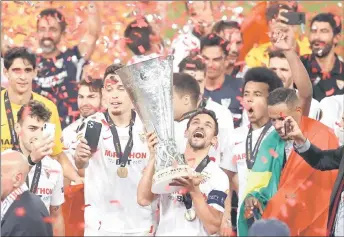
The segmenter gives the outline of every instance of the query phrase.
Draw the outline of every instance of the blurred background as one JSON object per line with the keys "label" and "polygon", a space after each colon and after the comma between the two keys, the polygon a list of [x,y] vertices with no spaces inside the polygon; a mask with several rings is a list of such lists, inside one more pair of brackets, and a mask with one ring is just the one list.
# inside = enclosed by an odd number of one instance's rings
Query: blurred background
{"label": "blurred background", "polygon": [[[149,21],[156,25],[167,47],[173,38],[177,36],[187,22],[188,18],[185,9],[185,1],[100,1],[98,3],[102,18],[102,33],[97,43],[97,47],[92,57],[91,63],[85,68],[87,74],[97,77],[102,77],[102,73],[106,66],[114,62],[120,62],[125,63],[131,56],[130,52],[125,47],[125,43],[123,37],[123,32],[127,24],[133,20],[137,14],[144,14]],[[68,24],[66,34],[60,46],[62,50],[66,47],[70,47],[77,44],[85,30],[87,15],[86,7],[89,1],[1,1],[1,34],[3,34],[3,40],[10,45],[24,45],[34,50],[38,50],[36,36],[36,23],[37,17],[40,11],[46,8],[55,8],[59,9],[66,19]],[[245,18],[249,17],[256,21],[261,20],[259,15],[252,16],[249,11],[261,2],[257,1],[214,1],[215,20],[236,20],[240,22]],[[307,17],[305,29],[305,34],[308,35],[310,19],[316,14],[322,12],[331,12],[339,16],[343,24],[343,1],[299,1],[299,11],[305,12]],[[343,57],[344,47],[344,38],[342,32],[340,45],[337,48],[337,53]]]}

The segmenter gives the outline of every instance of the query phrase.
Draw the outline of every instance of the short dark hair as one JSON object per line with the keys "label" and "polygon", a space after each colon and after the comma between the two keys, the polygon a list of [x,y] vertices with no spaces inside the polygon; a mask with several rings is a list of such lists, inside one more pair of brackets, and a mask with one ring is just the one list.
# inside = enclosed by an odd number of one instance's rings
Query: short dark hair
{"label": "short dark hair", "polygon": [[340,34],[342,29],[342,25],[340,20],[338,21],[339,25],[337,25],[337,20],[336,22],[335,18],[338,17],[331,13],[321,13],[317,15],[311,20],[310,26],[312,27],[312,26],[315,21],[320,22],[325,22],[329,23],[333,31],[334,36],[335,35]]}
{"label": "short dark hair", "polygon": [[20,58],[29,62],[33,68],[34,70],[36,67],[36,55],[29,50],[28,48],[24,47],[15,47],[11,48],[5,53],[4,58],[4,67],[8,70],[12,65],[14,60],[18,58]]}
{"label": "short dark hair", "polygon": [[41,120],[44,122],[48,122],[50,119],[52,113],[51,112],[43,103],[36,100],[30,100],[27,104],[23,105],[19,110],[17,114],[17,120],[20,124],[25,118],[23,117],[30,116],[36,118],[39,120]]}
{"label": "short dark hair", "polygon": [[88,79],[82,79],[79,83],[79,89],[81,85],[82,86],[86,86],[89,87],[90,91],[94,92],[98,92],[101,93],[102,91],[103,84],[103,80],[100,78],[92,78],[89,76],[88,75]]}
{"label": "short dark hair", "polygon": [[228,56],[228,52],[229,53],[227,49],[229,42],[224,39],[216,34],[212,33],[201,38],[200,46],[201,52],[203,51],[204,47],[215,46],[217,46],[221,48],[226,56]]}
{"label": "short dark hair", "polygon": [[269,88],[269,93],[277,88],[283,87],[283,84],[281,80],[275,72],[265,67],[255,67],[250,69],[245,73],[244,80],[245,81],[243,87],[244,88],[247,83],[251,81],[256,82],[266,83],[267,84]]}
{"label": "short dark hair", "polygon": [[61,32],[64,32],[66,28],[67,24],[65,19],[63,15],[57,9],[53,8],[47,8],[49,9],[45,9],[42,11],[40,13],[37,20],[37,29],[38,27],[38,23],[41,18],[50,16],[53,17],[57,18],[58,21],[61,29]]}
{"label": "short dark hair", "polygon": [[241,28],[238,22],[234,21],[228,21],[220,20],[222,21],[218,21],[213,27],[212,31],[218,34],[227,29],[238,29],[240,32]]}
{"label": "short dark hair", "polygon": [[206,114],[208,115],[214,120],[215,124],[215,129],[214,133],[216,137],[217,136],[219,131],[218,123],[216,115],[214,111],[205,109],[206,108],[201,108],[203,109],[198,110],[196,113],[191,116],[187,124],[187,129],[189,128],[192,121],[196,116],[202,114]]}
{"label": "short dark hair", "polygon": [[143,52],[149,51],[151,48],[151,42],[150,35],[154,34],[153,30],[151,26],[145,18],[141,18],[131,22],[127,27],[124,32],[124,35],[126,39],[126,44],[131,51],[136,55],[141,55],[145,53]]}
{"label": "short dark hair", "polygon": [[270,22],[272,19],[276,19],[278,16],[280,10],[283,9],[289,11],[297,12],[296,11],[294,8],[292,8],[285,4],[278,4],[274,3],[276,4],[271,4],[266,10],[265,15],[267,22]]}
{"label": "short dark hair", "polygon": [[124,65],[120,63],[116,64],[113,64],[107,67],[104,74],[103,80],[105,80],[106,77],[110,74],[116,74],[116,71],[121,68],[125,66]]}
{"label": "short dark hair", "polygon": [[205,71],[205,64],[203,61],[202,57],[198,54],[199,55],[190,55],[184,58],[179,64],[179,72],[183,72],[184,70],[199,71]]}
{"label": "short dark hair", "polygon": [[296,92],[294,89],[286,88],[277,88],[270,93],[268,99],[268,105],[270,106],[277,105],[282,103],[286,103],[288,107],[291,107],[297,104],[298,100],[298,97]]}
{"label": "short dark hair", "polygon": [[176,91],[182,95],[190,95],[191,99],[191,101],[195,107],[197,105],[200,95],[200,87],[198,83],[195,78],[190,75],[186,73],[174,73],[173,76],[173,85]]}
{"label": "short dark hair", "polygon": [[274,58],[282,58],[286,59],[285,54],[284,56],[283,50],[271,50],[273,51],[269,51],[268,56],[269,54],[269,59]]}

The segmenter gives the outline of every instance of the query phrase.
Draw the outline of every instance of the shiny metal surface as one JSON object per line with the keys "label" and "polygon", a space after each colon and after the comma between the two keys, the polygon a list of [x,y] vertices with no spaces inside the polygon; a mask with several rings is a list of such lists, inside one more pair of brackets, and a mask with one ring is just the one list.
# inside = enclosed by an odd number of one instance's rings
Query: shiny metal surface
{"label": "shiny metal surface", "polygon": [[158,57],[124,67],[116,71],[130,97],[135,109],[140,117],[146,128],[147,132],[155,131],[157,135],[159,142],[156,149],[157,154],[156,165],[156,172],[163,169],[171,166],[184,165],[186,164],[184,157],[178,153],[174,137],[173,94],[172,96],[173,90],[173,70],[172,66],[173,56],[168,56],[166,57]]}

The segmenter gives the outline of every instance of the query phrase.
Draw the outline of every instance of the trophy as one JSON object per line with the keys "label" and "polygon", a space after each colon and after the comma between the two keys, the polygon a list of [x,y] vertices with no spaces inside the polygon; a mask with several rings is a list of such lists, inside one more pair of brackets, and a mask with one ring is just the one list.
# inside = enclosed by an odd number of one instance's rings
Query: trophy
{"label": "trophy", "polygon": [[174,126],[173,103],[172,96],[173,84],[172,80],[173,74],[172,66],[173,58],[171,55],[166,57],[158,57],[124,67],[116,71],[130,97],[135,109],[146,128],[147,132],[155,132],[159,141],[156,147],[156,153],[155,172],[152,183],[152,192],[156,194],[172,193],[178,191],[181,187],[169,186],[169,184],[175,178],[189,175],[189,167],[186,162],[183,155],[177,152],[177,147],[174,138]]}

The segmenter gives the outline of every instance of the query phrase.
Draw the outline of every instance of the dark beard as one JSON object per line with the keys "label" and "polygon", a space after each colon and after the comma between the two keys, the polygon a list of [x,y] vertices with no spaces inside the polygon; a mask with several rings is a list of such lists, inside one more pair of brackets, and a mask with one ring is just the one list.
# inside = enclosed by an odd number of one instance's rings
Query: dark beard
{"label": "dark beard", "polygon": [[315,43],[311,43],[311,45],[312,51],[315,56],[319,58],[323,58],[327,56],[331,51],[333,47],[333,42],[326,44],[325,45],[322,49],[313,49],[313,44]]}

